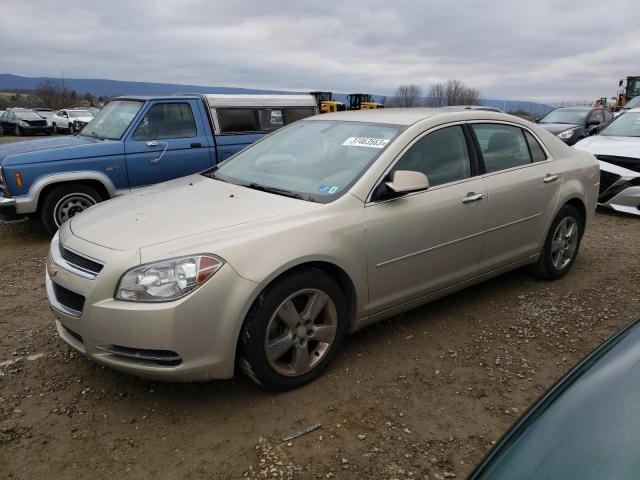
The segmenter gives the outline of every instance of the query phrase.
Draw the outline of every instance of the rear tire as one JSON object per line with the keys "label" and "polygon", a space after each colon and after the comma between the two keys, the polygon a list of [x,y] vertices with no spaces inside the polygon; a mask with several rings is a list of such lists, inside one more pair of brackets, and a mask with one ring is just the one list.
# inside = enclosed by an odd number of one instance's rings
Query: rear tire
{"label": "rear tire", "polygon": [[305,268],[285,276],[267,287],[251,308],[245,320],[239,341],[239,363],[244,372],[259,385],[272,391],[285,391],[300,387],[318,378],[334,358],[346,332],[348,320],[347,302],[339,286],[325,273],[315,269]]}
{"label": "rear tire", "polygon": [[57,231],[61,224],[69,219],[103,200],[99,193],[92,188],[77,182],[76,184],[67,184],[56,187],[46,195],[41,205],[40,218],[47,231],[53,235]]}
{"label": "rear tire", "polygon": [[578,211],[572,205],[564,205],[557,213],[550,227],[541,253],[537,263],[531,269],[533,274],[545,280],[554,280],[566,275],[571,268],[577,256],[579,249],[584,227]]}

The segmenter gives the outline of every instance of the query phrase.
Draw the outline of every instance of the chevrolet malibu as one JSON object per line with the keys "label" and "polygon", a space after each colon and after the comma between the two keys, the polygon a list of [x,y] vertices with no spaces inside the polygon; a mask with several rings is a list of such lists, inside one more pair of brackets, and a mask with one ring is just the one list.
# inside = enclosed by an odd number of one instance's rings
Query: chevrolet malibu
{"label": "chevrolet malibu", "polygon": [[176,381],[219,379],[233,376],[236,363],[259,385],[274,390],[287,390],[308,383],[322,373],[335,356],[345,334],[515,268],[530,266],[541,278],[556,279],[566,274],[576,259],[583,232],[595,209],[600,171],[593,155],[568,147],[544,129],[513,116],[491,112],[450,108],[354,111],[309,118],[278,131],[208,171],[141,190],[94,207],[66,222],[52,240],[46,274],[47,291],[60,337],[98,363],[145,377]]}

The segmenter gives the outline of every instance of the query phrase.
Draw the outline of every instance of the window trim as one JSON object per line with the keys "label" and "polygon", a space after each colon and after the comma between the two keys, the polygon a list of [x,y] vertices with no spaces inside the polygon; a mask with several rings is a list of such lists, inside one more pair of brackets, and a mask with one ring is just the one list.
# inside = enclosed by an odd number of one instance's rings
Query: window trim
{"label": "window trim", "polygon": [[[477,160],[475,149],[471,149],[469,145],[469,141],[465,132],[465,125],[469,122],[465,120],[437,125],[419,134],[410,141],[395,157],[381,175],[374,183],[367,196],[365,203],[365,207],[384,203],[427,193],[451,186],[475,180],[482,177],[480,169],[474,171],[474,157]],[[373,196],[378,187],[383,183],[390,172],[405,154],[419,141],[424,137],[439,130],[456,126],[461,126],[464,134],[467,146],[471,171],[471,176],[466,178],[434,186],[421,191],[413,192],[397,197],[380,200],[373,200]],[[480,164],[476,165],[479,168]]]}
{"label": "window trim", "polygon": [[[129,137],[132,142],[144,142],[156,140],[172,140],[198,138],[199,134],[198,125],[192,104],[188,101],[180,102],[171,101],[169,102],[161,101],[152,103],[144,112],[131,132]],[[193,124],[195,128],[195,134],[191,136],[177,137],[159,138],[138,139],[134,138],[136,132],[152,109],[159,105],[186,105],[189,107],[193,121]],[[132,125],[136,119],[135,116],[131,123]]]}
{"label": "window trim", "polygon": [[[532,130],[526,126],[506,121],[498,120],[471,120],[466,123],[468,123],[474,137],[478,155],[483,173],[482,174],[482,178],[500,174],[534,166],[548,163],[555,160],[545,144],[541,141],[539,136]],[[547,157],[545,161],[534,162],[532,155],[531,157],[532,161],[530,163],[492,172],[487,172],[479,143],[476,136],[471,127],[472,124],[500,124],[515,127],[527,131],[537,140]],[[528,145],[525,136],[525,143]]]}

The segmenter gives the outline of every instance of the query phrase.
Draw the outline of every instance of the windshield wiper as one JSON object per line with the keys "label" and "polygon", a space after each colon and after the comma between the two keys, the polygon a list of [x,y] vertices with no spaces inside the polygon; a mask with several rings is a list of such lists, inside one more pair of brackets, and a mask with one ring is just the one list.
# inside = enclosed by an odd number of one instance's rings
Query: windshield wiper
{"label": "windshield wiper", "polygon": [[256,183],[251,183],[244,185],[245,187],[261,191],[280,195],[293,198],[310,201],[314,201],[313,196],[308,196],[304,197],[297,193],[293,192],[289,190],[272,187],[267,186]]}
{"label": "windshield wiper", "polygon": [[99,135],[95,132],[90,130],[89,135],[102,141],[104,141],[106,138]]}

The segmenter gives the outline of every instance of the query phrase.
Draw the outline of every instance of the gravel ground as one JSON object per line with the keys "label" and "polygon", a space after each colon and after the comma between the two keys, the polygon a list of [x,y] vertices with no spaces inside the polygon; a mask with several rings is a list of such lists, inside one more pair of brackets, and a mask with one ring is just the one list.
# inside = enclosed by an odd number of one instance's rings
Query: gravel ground
{"label": "gravel ground", "polygon": [[[43,274],[49,238],[36,221],[0,222],[0,433],[0,478],[81,478],[96,477],[216,479],[244,478],[267,479],[345,478],[350,479],[429,479],[464,478],[508,428],[538,396],[600,342],[640,315],[640,219],[600,211],[588,229],[577,261],[569,275],[554,283],[540,281],[521,271],[509,273],[348,337],[337,360],[322,378],[302,389],[280,395],[262,391],[241,375],[234,380],[194,384],[164,384],[131,377],[94,364],[67,347],[55,333],[44,290]],[[320,427],[308,434],[285,443],[282,437],[319,423]]]}

